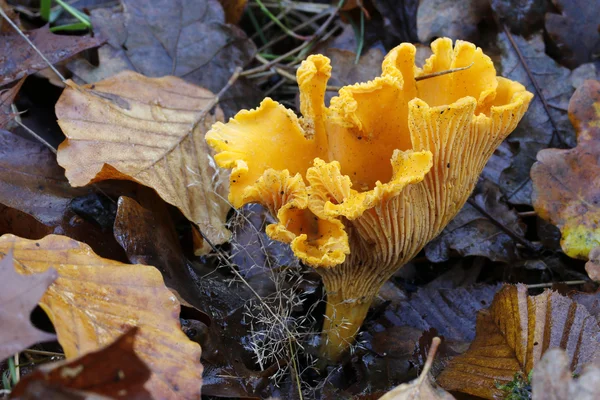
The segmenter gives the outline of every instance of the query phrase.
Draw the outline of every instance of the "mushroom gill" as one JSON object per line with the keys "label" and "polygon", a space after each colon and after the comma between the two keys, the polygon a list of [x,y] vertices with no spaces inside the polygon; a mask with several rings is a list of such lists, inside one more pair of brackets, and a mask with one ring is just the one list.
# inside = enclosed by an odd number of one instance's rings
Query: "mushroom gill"
{"label": "mushroom gill", "polygon": [[[403,42],[385,57],[380,76],[369,82],[343,87],[327,108],[324,102],[324,93],[331,69],[328,59],[321,55],[310,56],[297,70],[302,118],[267,97],[256,110],[240,112],[226,124],[216,123],[205,137],[216,152],[215,160],[220,167],[232,169],[229,198],[235,208],[250,202],[262,203],[277,217],[277,223],[266,227],[270,237],[290,244],[295,254],[305,263],[315,268],[322,277],[327,295],[327,305],[323,334],[322,354],[334,361],[348,348],[360,327],[375,296],[385,281],[439,234],[465,203],[487,161],[497,147],[516,127],[533,96],[519,83],[497,76],[490,58],[471,43],[443,38],[432,42],[433,54],[421,69],[414,65],[415,46]],[[418,79],[433,73],[470,66],[463,70],[427,79]]]}

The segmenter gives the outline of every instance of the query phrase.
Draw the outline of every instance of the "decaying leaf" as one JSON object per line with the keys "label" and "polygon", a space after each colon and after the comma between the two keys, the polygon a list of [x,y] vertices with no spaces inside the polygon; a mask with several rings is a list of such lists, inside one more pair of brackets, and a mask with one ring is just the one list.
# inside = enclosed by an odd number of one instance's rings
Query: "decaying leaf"
{"label": "decaying leaf", "polygon": [[595,281],[600,281],[600,247],[596,247],[590,251],[589,255],[589,259],[585,267],[586,271],[591,279]]}
{"label": "decaying leaf", "polygon": [[408,383],[402,384],[381,397],[379,400],[451,400],[455,398],[444,390],[436,386],[431,380],[429,373],[438,347],[440,343],[440,339],[436,337],[433,340],[428,356],[427,361],[418,379]]}
{"label": "decaying leaf", "polygon": [[[525,228],[516,211],[510,208],[503,199],[498,187],[489,181],[482,181],[477,185],[471,198],[475,205],[467,203],[453,220],[447,226],[442,233],[425,247],[425,253],[428,259],[433,262],[441,262],[449,259],[451,250],[455,251],[461,256],[482,256],[494,261],[511,262],[518,258],[517,248],[514,236],[521,237],[525,236]],[[513,237],[496,224],[499,223],[513,234]],[[494,221],[487,217],[486,212]]]}
{"label": "decaying leaf", "polygon": [[384,313],[387,326],[409,326],[425,331],[432,328],[436,329],[438,333],[446,339],[469,342],[475,337],[475,327],[477,311],[490,305],[495,294],[500,289],[500,285],[475,285],[468,287],[460,287],[448,289],[440,288],[421,288],[407,299],[396,304],[392,303]]}
{"label": "decaying leaf", "polygon": [[539,29],[543,24],[544,15],[548,5],[546,0],[491,0],[490,4],[493,11],[500,21],[508,26],[514,34],[527,35]]}
{"label": "decaying leaf", "polygon": [[419,6],[417,16],[417,29],[419,40],[423,43],[427,43],[434,38],[446,36],[455,39],[474,41],[478,38],[479,33],[477,27],[478,23],[489,13],[489,2],[485,0],[470,0],[458,2],[450,0],[421,0]]}
{"label": "decaying leaf", "polygon": [[547,13],[545,17],[545,27],[551,39],[556,43],[560,50],[565,64],[571,68],[574,68],[581,64],[597,59],[600,55],[600,37],[599,33],[600,25],[600,15],[597,11],[600,7],[600,0],[552,0],[560,14]]}
{"label": "decaying leaf", "polygon": [[561,246],[564,252],[571,257],[576,258],[587,259],[590,251],[594,248],[600,246],[600,182],[597,178],[600,174],[600,81],[587,80],[574,94],[569,104],[569,115],[577,131],[578,146],[569,150],[549,149],[538,152],[537,161],[531,169],[531,175],[534,187],[532,199],[534,207],[540,217],[559,227],[562,235]]}
{"label": "decaying leaf", "polygon": [[569,365],[569,357],[563,349],[555,348],[547,351],[533,371],[532,384],[532,398],[536,400],[594,400],[600,398],[600,365],[592,364],[585,366],[579,376],[574,377]]}
{"label": "decaying leaf", "polygon": [[[0,51],[3,61],[0,65],[0,87],[25,76],[48,67],[46,63],[39,55],[15,30],[8,32],[0,32]],[[26,33],[31,42],[37,47],[52,64],[66,59],[84,50],[99,46],[104,42],[99,37],[81,36],[71,36],[57,35],[50,32],[48,24],[43,27]]]}
{"label": "decaying leaf", "polygon": [[18,83],[8,89],[0,90],[0,129],[3,129],[8,123],[8,122],[14,118],[14,114],[11,108],[11,105],[19,91],[26,78],[27,77],[23,77]]}
{"label": "decaying leaf", "polygon": [[161,399],[190,399],[199,397],[202,372],[200,361],[200,346],[189,340],[181,330],[179,320],[179,302],[164,285],[160,272],[154,267],[143,265],[130,265],[102,258],[94,254],[89,246],[63,236],[51,235],[37,241],[22,239],[9,234],[0,237],[0,253],[8,254],[12,249],[18,271],[27,274],[42,272],[55,265],[59,276],[40,300],[40,306],[47,312],[55,327],[59,341],[68,359],[94,351],[112,342],[131,327],[139,326],[139,334],[134,346],[135,352],[148,366],[153,373],[145,388]]}
{"label": "decaying leaf", "polygon": [[106,396],[112,399],[143,400],[153,399],[152,395],[144,388],[144,383],[150,378],[151,372],[134,351],[134,341],[139,328],[132,328],[110,344],[100,350],[89,353],[70,361],[42,365],[32,373],[22,378],[11,393],[11,398],[22,399],[35,397],[35,393],[39,388],[38,383],[46,394],[58,391],[75,396],[92,395]]}
{"label": "decaying leaf", "polygon": [[[574,145],[574,132],[566,111],[569,101],[574,89],[569,79],[571,71],[559,65],[545,53],[544,41],[540,34],[534,35],[528,40],[516,35],[511,36],[524,60],[524,65],[506,34],[501,32],[498,37],[498,44],[502,52],[499,67],[502,76],[521,82],[535,95],[527,112],[515,130],[497,152],[506,152],[505,165],[499,168],[503,171],[497,176],[490,176],[488,167],[482,175],[489,178],[500,186],[508,201],[513,204],[531,204],[531,184],[529,172],[538,151],[564,141],[568,145]],[[528,69],[536,81],[541,93],[537,93],[528,73]],[[494,155],[487,165],[492,165],[498,162],[498,156]],[[545,107],[541,97],[545,98],[548,108]]]}
{"label": "decaying leaf", "polygon": [[6,252],[0,262],[0,361],[36,343],[55,340],[55,336],[40,330],[33,326],[30,321],[30,313],[51,284],[58,276],[56,270],[49,268],[43,272],[26,276],[16,271],[13,265],[13,256],[12,252]]}
{"label": "decaying leaf", "polygon": [[[68,65],[78,79],[86,83],[93,83],[110,77],[124,70],[132,70],[149,77],[178,76],[189,82],[206,88],[216,93],[225,86],[236,67],[243,67],[253,59],[256,47],[240,28],[225,23],[225,15],[218,0],[163,0],[141,3],[136,0],[124,0],[122,14],[106,8],[92,11],[92,21],[95,31],[108,39],[108,43],[99,49],[100,66],[95,67],[83,60],[76,60]],[[263,96],[246,80],[240,78],[224,95],[220,103],[228,115],[232,115],[242,108],[251,108],[257,106]]]}
{"label": "decaying leaf", "polygon": [[210,91],[185,82],[177,77],[148,78],[134,72],[126,71],[113,77],[92,85],[80,87],[72,83],[65,90],[56,105],[58,122],[67,138],[58,149],[58,163],[66,169],[66,175],[72,186],[80,186],[107,179],[125,179],[135,181],[152,188],[167,202],[179,208],[188,219],[196,223],[209,240],[214,244],[224,243],[231,236],[223,224],[229,207],[223,199],[226,195],[225,180],[213,182],[214,177],[224,173],[216,171],[211,167],[208,149],[204,139],[204,132],[215,122],[223,118],[220,109],[212,111],[215,97]]}
{"label": "decaying leaf", "polygon": [[452,359],[447,367],[438,378],[439,384],[447,390],[458,391],[490,399],[503,395],[496,385],[512,381],[515,373],[519,372],[526,377],[549,348],[559,347],[565,349],[568,356],[569,365],[575,373],[580,373],[584,365],[600,360],[600,325],[584,306],[578,304],[571,299],[549,290],[537,296],[528,296],[527,287],[523,285],[506,285],[496,295],[490,309],[479,313],[477,321],[477,334],[468,351]]}

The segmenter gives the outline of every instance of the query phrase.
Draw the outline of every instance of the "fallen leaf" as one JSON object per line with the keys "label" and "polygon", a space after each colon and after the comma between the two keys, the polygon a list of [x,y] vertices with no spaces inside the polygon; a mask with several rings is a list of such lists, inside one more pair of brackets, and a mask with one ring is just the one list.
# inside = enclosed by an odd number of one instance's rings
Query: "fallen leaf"
{"label": "fallen leaf", "polygon": [[433,383],[429,374],[437,349],[440,343],[440,338],[434,338],[428,356],[427,361],[419,378],[408,383],[402,384],[378,399],[381,400],[450,400],[455,398],[444,390],[438,387]]}
{"label": "fallen leaf", "polygon": [[[492,183],[484,180],[477,185],[471,199],[475,205],[489,215],[493,220],[489,218],[472,204],[468,202],[447,226],[442,233],[428,244],[425,248],[425,255],[431,262],[440,262],[447,261],[450,257],[450,251],[454,250],[461,256],[483,256],[493,261],[512,262],[518,259],[517,244],[514,237],[524,238],[525,232],[525,227],[515,210],[510,208],[503,199],[498,187]],[[511,231],[514,235],[509,235],[505,230]],[[497,223],[502,225],[506,230],[500,228]]]}
{"label": "fallen leaf", "polygon": [[[525,64],[521,60],[506,34],[501,32],[498,37],[498,44],[501,50],[498,74],[522,83],[535,95],[527,112],[515,130],[503,144],[497,152],[506,152],[506,160],[501,167],[503,170],[499,176],[493,177],[489,175],[489,169],[484,171],[483,176],[488,177],[501,188],[508,201],[513,204],[531,204],[531,184],[529,172],[539,150],[559,144],[559,137],[569,146],[574,145],[574,132],[567,115],[568,102],[574,90],[570,80],[570,71],[559,65],[546,54],[543,38],[539,33],[527,40],[514,34],[512,37],[522,56]],[[536,81],[541,93],[537,93],[527,71],[528,69]],[[488,164],[498,163],[498,156],[494,155]],[[546,100],[547,109],[542,101],[542,97]]]}
{"label": "fallen leaf", "polygon": [[458,2],[451,0],[421,0],[418,8],[417,17],[417,29],[419,41],[423,43],[428,43],[433,39],[439,37],[449,37],[452,39],[462,39],[471,41],[475,41],[479,35],[478,26],[479,22],[489,14],[489,1],[485,0],[469,0]]}
{"label": "fallen leaf", "polygon": [[219,0],[222,6],[225,13],[225,21],[229,24],[238,24],[242,16],[246,6],[248,0]]}
{"label": "fallen leaf", "polygon": [[[0,66],[0,86],[1,86],[48,67],[48,65],[39,55],[15,30],[8,32],[0,32],[0,52],[2,56]],[[32,43],[41,51],[51,64],[57,63],[87,49],[100,46],[104,41],[97,37],[83,36],[69,36],[57,35],[50,32],[48,25],[25,33]]]}
{"label": "fallen leaf", "polygon": [[56,270],[50,268],[43,272],[28,276],[18,273],[13,265],[13,254],[9,251],[0,261],[0,327],[0,361],[36,343],[55,340],[55,336],[40,330],[32,325],[30,321],[30,314],[47,289],[58,276]]}
{"label": "fallen leaf", "polygon": [[575,377],[569,367],[569,357],[563,349],[555,348],[547,351],[533,371],[532,384],[533,394],[533,399],[540,400],[569,400],[573,399],[582,400],[592,400],[600,398],[600,365],[590,364],[585,367],[579,376]]}
{"label": "fallen leaf", "polygon": [[600,7],[600,0],[551,0],[558,11],[558,14],[550,12],[545,15],[545,27],[550,37],[557,45],[560,51],[564,64],[571,68],[574,68],[584,63],[597,59],[600,55],[600,37],[599,33],[600,25],[600,16],[597,11]]}
{"label": "fallen leaf", "polygon": [[[6,0],[0,0],[0,8],[6,13],[10,20],[19,26],[21,25],[18,14],[14,11],[12,7],[7,4]],[[13,29],[10,24],[5,21],[4,18],[0,18],[0,33],[10,33]]]}
{"label": "fallen leaf", "polygon": [[[240,28],[225,23],[225,15],[218,0],[196,0],[192,4],[185,0],[161,0],[145,4],[135,0],[124,0],[122,14],[110,9],[101,9],[92,11],[92,21],[95,31],[107,38],[109,43],[99,49],[99,66],[95,67],[84,60],[76,60],[68,66],[79,80],[90,84],[111,77],[124,70],[133,70],[148,77],[177,76],[189,82],[208,89],[216,93],[226,85],[236,67],[243,67],[253,59],[256,47]],[[229,118],[243,108],[252,108],[258,105],[263,96],[246,79],[240,78],[224,95],[220,103]]]}
{"label": "fallen leaf", "polygon": [[12,235],[5,235],[0,238],[0,253],[7,253],[12,250],[18,271],[28,274],[43,272],[51,265],[56,267],[59,276],[41,299],[40,304],[53,322],[59,341],[68,359],[94,351],[110,343],[134,325],[140,328],[134,347],[136,353],[150,368],[153,374],[145,387],[160,399],[191,399],[199,397],[202,372],[200,361],[200,347],[188,339],[180,329],[179,316],[180,307],[178,301],[164,285],[160,272],[154,267],[143,265],[130,265],[102,258],[93,253],[89,246],[62,236],[50,235],[39,241],[26,240]]}
{"label": "fallen leaf", "polygon": [[383,29],[384,39],[386,43],[386,48],[391,48],[399,43],[406,42],[416,43],[420,40],[417,34],[417,16],[419,5],[419,0],[405,0],[400,3],[395,0],[372,0],[375,7],[384,19]]}
{"label": "fallen leaf", "polygon": [[502,395],[502,391],[495,386],[512,381],[516,372],[526,376],[535,367],[546,350],[555,347],[564,348],[568,354],[569,364],[575,373],[580,373],[584,365],[598,360],[600,356],[600,326],[595,318],[591,316],[585,307],[558,293],[548,290],[537,296],[529,296],[525,285],[506,285],[496,295],[490,309],[479,312],[477,320],[477,331],[475,339],[467,352],[452,359],[438,378],[439,384],[447,390],[462,392],[489,399]]}
{"label": "fallen leaf", "polygon": [[151,372],[134,351],[134,341],[139,328],[132,328],[118,338],[112,343],[97,351],[88,353],[73,360],[57,363],[46,364],[39,367],[32,373],[20,380],[11,393],[11,398],[22,399],[31,397],[31,386],[36,382],[42,384],[46,392],[53,390],[63,390],[74,395],[81,394],[81,390],[88,395],[93,394],[105,396],[115,399],[145,400],[154,398],[144,387],[144,383],[150,378]]}
{"label": "fallen leaf", "polygon": [[500,289],[500,285],[472,285],[474,286],[448,289],[435,289],[421,288],[406,300],[389,306],[384,313],[384,317],[377,322],[387,326],[409,326],[425,331],[431,328],[435,328],[439,334],[449,340],[471,342],[475,336],[475,324],[478,311],[489,306],[496,292]]}
{"label": "fallen leaf", "polygon": [[[123,196],[119,198],[117,214],[114,223],[114,234],[116,239],[123,248],[132,263],[150,265],[155,266],[161,273],[165,281],[165,285],[174,291],[186,302],[199,309],[203,309],[206,304],[199,294],[197,284],[199,278],[184,255],[174,226],[164,208],[160,214],[147,209],[131,198]],[[160,208],[160,203],[155,199],[151,199],[154,209]]]}
{"label": "fallen leaf", "polygon": [[561,231],[561,246],[564,252],[571,257],[585,259],[593,248],[600,246],[600,181],[596,178],[600,172],[600,81],[587,80],[575,93],[569,104],[569,115],[577,131],[578,146],[569,150],[549,149],[540,151],[537,156],[537,161],[530,171],[534,187],[532,201],[538,216],[557,226]]}
{"label": "fallen leaf", "polygon": [[506,24],[511,30],[515,34],[526,36],[538,30],[542,27],[544,20],[544,15],[547,9],[548,5],[546,0],[491,0],[491,7],[494,13],[502,23]]}
{"label": "fallen leaf", "polygon": [[15,116],[11,108],[11,105],[14,101],[20,89],[26,78],[24,76],[19,82],[10,88],[6,89],[0,91],[0,129],[4,128]]}
{"label": "fallen leaf", "polygon": [[600,281],[600,247],[595,247],[590,251],[589,255],[589,259],[585,266],[586,271],[591,279],[595,281]]}
{"label": "fallen leaf", "polygon": [[222,114],[218,108],[212,113],[215,97],[210,91],[185,82],[177,77],[148,78],[134,72],[126,71],[90,86],[80,87],[72,83],[65,90],[56,105],[57,121],[68,139],[59,146],[57,158],[59,164],[65,168],[67,177],[72,186],[81,186],[108,179],[125,179],[135,181],[152,188],[167,202],[179,208],[186,217],[197,225],[213,244],[225,243],[231,235],[223,224],[230,206],[223,200],[226,196],[227,184],[222,171],[215,171],[211,165],[208,148],[204,140],[204,133],[215,122],[222,119]]}

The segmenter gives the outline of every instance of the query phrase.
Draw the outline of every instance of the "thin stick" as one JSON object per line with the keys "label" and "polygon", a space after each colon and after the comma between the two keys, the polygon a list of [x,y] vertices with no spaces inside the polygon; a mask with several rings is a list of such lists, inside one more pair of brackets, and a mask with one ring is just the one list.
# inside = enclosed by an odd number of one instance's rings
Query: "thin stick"
{"label": "thin stick", "polygon": [[231,76],[228,81],[223,87],[211,101],[202,111],[198,119],[193,123],[192,131],[196,129],[197,125],[205,118],[207,113],[214,107],[218,104],[224,94],[237,80],[241,75],[242,69],[241,67],[237,67]]}
{"label": "thin stick", "polygon": [[57,150],[48,142],[20,121],[16,119],[14,119],[15,122],[24,129],[32,136],[37,140],[43,144],[51,151],[56,155],[57,154]]}
{"label": "thin stick", "polygon": [[437,72],[430,74],[415,77],[415,81],[419,81],[444,75],[468,69],[475,64],[473,62],[467,66],[455,68],[447,70]]}
{"label": "thin stick", "polygon": [[576,280],[572,281],[554,282],[526,285],[528,289],[545,288],[551,287],[555,284],[576,285],[584,284],[590,281],[582,280]]}
{"label": "thin stick", "polygon": [[62,353],[53,352],[40,350],[30,349],[26,349],[22,351],[25,353],[40,355],[49,356],[57,356],[64,357],[66,356]]}
{"label": "thin stick", "polygon": [[565,141],[562,137],[557,128],[557,125],[549,111],[549,107],[546,100],[541,91],[537,82],[527,64],[520,50],[506,25],[503,25],[503,29],[513,48],[517,54],[519,59],[532,83],[536,92],[541,100],[546,113],[551,123],[553,131],[551,142],[555,135],[557,136],[562,145],[566,145]]}
{"label": "thin stick", "polygon": [[63,83],[67,82],[66,81],[65,77],[60,73],[44,55],[19,28],[8,16],[0,7],[0,14],[11,26],[38,54],[47,64]]}
{"label": "thin stick", "polygon": [[524,212],[519,212],[517,213],[519,217],[524,218],[529,217],[533,217],[537,216],[537,212],[535,211],[528,211]]}

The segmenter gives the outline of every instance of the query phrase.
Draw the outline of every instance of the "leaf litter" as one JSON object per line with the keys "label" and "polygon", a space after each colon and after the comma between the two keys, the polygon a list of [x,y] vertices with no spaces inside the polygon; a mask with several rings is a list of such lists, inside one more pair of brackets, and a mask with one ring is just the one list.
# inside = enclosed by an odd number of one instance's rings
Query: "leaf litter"
{"label": "leaf litter", "polygon": [[[263,232],[271,217],[256,205],[230,214],[224,191],[214,190],[214,184],[224,181],[213,168],[209,152],[201,153],[205,161],[198,167],[183,155],[172,169],[185,176],[189,171],[206,172],[199,202],[196,187],[143,183],[132,167],[101,162],[99,171],[89,168],[96,156],[117,154],[106,141],[111,128],[120,129],[122,142],[150,145],[147,135],[134,138],[127,123],[102,130],[63,128],[71,147],[81,138],[95,144],[74,161],[77,153],[62,158],[70,181],[88,188],[71,189],[51,152],[9,132],[3,132],[6,151],[0,154],[0,221],[3,231],[38,240],[53,231],[87,243],[106,258],[153,266],[162,295],[184,304],[177,336],[191,347],[201,343],[204,372],[202,395],[247,398],[378,398],[404,382],[406,391],[389,393],[388,398],[452,398],[440,389],[432,389],[434,379],[446,389],[490,397],[527,385],[537,397],[551,381],[561,396],[584,393],[598,376],[593,364],[583,365],[597,354],[598,286],[585,279],[584,262],[570,260],[549,242],[532,207],[530,170],[540,150],[550,147],[567,148],[576,145],[577,122],[574,130],[567,113],[570,98],[586,79],[597,79],[593,13],[587,13],[586,24],[576,24],[582,43],[550,21],[558,17],[569,27],[586,3],[548,9],[538,1],[492,1],[490,7],[477,2],[459,12],[407,2],[400,7],[385,0],[362,1],[346,6],[291,1],[278,8],[266,1],[231,2],[225,13],[216,0],[197,2],[193,8],[184,0],[140,7],[133,0],[92,9],[93,41],[106,43],[98,49],[99,59],[81,54],[67,63],[75,81],[66,90],[67,95],[86,94],[56,108],[59,118],[69,115],[67,124],[80,123],[81,107],[99,106],[122,115],[137,115],[130,96],[141,96],[145,116],[164,124],[172,121],[159,81],[168,74],[184,78],[174,86],[200,89],[219,103],[227,116],[256,105],[262,97],[259,88],[293,108],[296,92],[293,73],[304,57],[345,31],[345,51],[325,50],[337,65],[327,95],[334,94],[337,87],[377,76],[380,56],[401,41],[429,41],[422,35],[469,37],[494,56],[498,72],[523,83],[537,96],[524,120],[491,160],[474,195],[452,224],[423,252],[385,284],[351,353],[338,364],[320,370],[314,357],[325,304],[317,277],[305,271],[286,246],[270,241]],[[505,370],[492,369],[483,381],[465,380],[460,368],[468,368],[488,340],[495,340],[504,352]],[[17,117],[13,105],[18,88],[13,86],[0,99],[0,122]],[[520,326],[521,337],[549,332],[536,347],[527,341],[507,342],[506,326]],[[431,339],[441,337],[437,359],[416,383],[406,383],[420,375]],[[193,230],[188,221],[199,224],[208,255],[194,256]],[[192,383],[182,377],[178,397],[195,399],[199,392],[199,378]],[[74,356],[63,327],[56,314],[49,316],[69,357]],[[218,218],[205,223],[193,213],[195,203],[212,207]],[[131,291],[145,274],[137,273],[121,278],[125,289]],[[64,382],[50,388],[33,382],[29,389],[70,393]],[[23,62],[13,74],[28,75],[46,66],[36,62],[35,69]],[[156,190],[119,184],[113,178],[127,178],[150,186]],[[518,314],[506,314],[501,298],[517,304]],[[146,363],[148,347],[144,341],[133,349]],[[546,289],[560,279],[576,279],[556,286],[569,297]],[[185,137],[203,145],[202,130]],[[179,372],[199,371],[197,358],[188,367],[179,368]],[[110,113],[99,113],[93,123],[111,121]],[[210,235],[209,225],[225,235],[221,242]],[[577,335],[587,352],[573,347],[571,339]],[[126,330],[120,329],[101,343],[106,346]],[[88,173],[74,179],[73,171],[87,165]],[[211,107],[208,118],[221,119],[220,109]],[[135,392],[143,380],[122,384]],[[544,325],[540,319],[543,307],[551,322]],[[595,256],[589,255],[588,271],[594,271]],[[154,338],[138,323],[143,338]],[[175,358],[186,359],[185,351],[174,351]],[[127,69],[147,76],[121,75]],[[563,354],[549,349],[553,345],[567,349]],[[1,34],[15,34],[5,23]],[[102,346],[89,344],[85,351],[96,351]],[[112,307],[119,316],[128,308]],[[153,377],[162,373],[149,364]],[[549,35],[551,42],[543,42],[541,33]],[[529,286],[509,286],[522,281]],[[224,23],[239,19],[237,26]]]}

